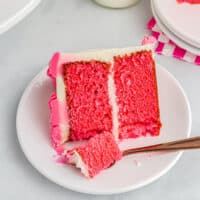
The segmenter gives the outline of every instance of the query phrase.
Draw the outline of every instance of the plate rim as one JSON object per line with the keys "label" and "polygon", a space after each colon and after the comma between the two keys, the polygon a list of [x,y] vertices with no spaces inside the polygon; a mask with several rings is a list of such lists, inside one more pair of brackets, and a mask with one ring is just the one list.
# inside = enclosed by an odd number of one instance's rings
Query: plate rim
{"label": "plate rim", "polygon": [[157,13],[154,6],[153,0],[151,0],[151,8],[154,18],[155,16],[156,21],[158,24],[158,25],[161,29],[166,35],[168,37],[173,41],[180,47],[186,50],[191,53],[195,54],[196,55],[200,55],[200,48],[196,47],[191,44],[187,43],[187,42],[180,38],[169,29],[168,28],[168,27],[161,22],[161,20],[157,14]]}
{"label": "plate rim", "polygon": [[[20,147],[26,158],[30,163],[39,173],[52,182],[64,188],[77,192],[86,194],[99,195],[110,195],[123,193],[135,190],[150,184],[151,183],[157,180],[169,171],[177,162],[180,158],[183,153],[183,151],[177,152],[177,154],[169,164],[162,170],[157,174],[150,178],[149,178],[141,183],[136,185],[130,185],[117,190],[115,189],[103,192],[97,190],[93,191],[86,189],[82,189],[82,187],[78,186],[71,186],[71,184],[65,184],[65,185],[55,180],[51,177],[49,176],[47,172],[37,165],[34,162],[26,151],[23,147],[23,143],[22,140],[23,140],[20,135],[19,124],[20,123],[19,118],[20,112],[22,108],[23,110],[23,103],[26,98],[25,98],[28,94],[28,93],[32,86],[33,82],[38,79],[41,75],[41,74],[46,72],[47,68],[48,67],[45,67],[29,82],[22,95],[19,102],[16,114],[16,132]],[[184,90],[178,80],[166,69],[161,65],[157,63],[155,67],[159,67],[159,69],[163,71],[175,81],[183,96],[186,104],[186,108],[188,112],[188,119],[187,136],[185,137],[189,137],[191,133],[192,125],[192,116],[190,104],[187,96]]]}

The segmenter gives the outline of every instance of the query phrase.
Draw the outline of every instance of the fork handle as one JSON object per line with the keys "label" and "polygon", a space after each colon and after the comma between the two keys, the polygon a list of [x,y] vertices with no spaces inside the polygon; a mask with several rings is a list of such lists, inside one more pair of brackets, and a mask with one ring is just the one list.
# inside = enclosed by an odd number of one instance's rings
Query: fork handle
{"label": "fork handle", "polygon": [[183,150],[196,149],[200,148],[200,136],[196,136],[198,137],[194,137],[180,140],[164,143],[154,145],[150,146],[143,147],[137,148],[128,149],[123,151],[123,156],[125,156],[131,154],[140,153],[156,151],[174,151]]}

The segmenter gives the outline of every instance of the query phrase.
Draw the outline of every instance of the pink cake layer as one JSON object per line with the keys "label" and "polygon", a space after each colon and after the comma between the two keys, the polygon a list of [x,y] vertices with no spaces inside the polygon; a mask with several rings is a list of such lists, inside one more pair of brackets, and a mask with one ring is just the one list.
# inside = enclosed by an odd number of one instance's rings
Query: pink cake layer
{"label": "pink cake layer", "polygon": [[94,61],[86,62],[79,62],[67,63],[63,65],[63,76],[66,87],[67,100],[67,104],[69,109],[70,127],[70,140],[77,140],[86,139],[91,137],[104,131],[112,131],[112,109],[109,103],[108,90],[108,79],[110,64],[98,61]]}
{"label": "pink cake layer", "polygon": [[155,68],[155,64],[152,55],[151,51],[140,51],[142,52],[131,53],[133,54],[122,56],[116,56],[114,59],[114,77],[116,88],[117,101],[119,109],[118,117],[119,119],[119,128],[120,138],[133,138],[149,134],[153,136],[159,135],[161,125],[160,121],[157,88]]}
{"label": "pink cake layer", "polygon": [[[109,167],[118,160],[122,159],[122,154],[112,134],[110,133],[103,133],[97,135],[90,139],[87,143],[72,150],[68,152],[67,156],[69,160],[73,156],[74,152],[78,153],[87,171],[88,177],[91,178],[98,174],[99,174],[100,171]],[[71,163],[74,164],[78,164],[76,163]]]}

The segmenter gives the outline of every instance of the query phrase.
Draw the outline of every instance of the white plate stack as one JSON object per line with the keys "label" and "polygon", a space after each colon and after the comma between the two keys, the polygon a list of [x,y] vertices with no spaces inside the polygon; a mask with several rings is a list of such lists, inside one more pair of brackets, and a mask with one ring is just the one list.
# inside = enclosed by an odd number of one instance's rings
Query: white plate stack
{"label": "white plate stack", "polygon": [[161,30],[174,42],[179,46],[184,49],[188,51],[197,55],[200,55],[200,4],[194,4],[194,5],[186,3],[180,4],[175,0],[151,0],[151,5],[153,14],[156,21]]}

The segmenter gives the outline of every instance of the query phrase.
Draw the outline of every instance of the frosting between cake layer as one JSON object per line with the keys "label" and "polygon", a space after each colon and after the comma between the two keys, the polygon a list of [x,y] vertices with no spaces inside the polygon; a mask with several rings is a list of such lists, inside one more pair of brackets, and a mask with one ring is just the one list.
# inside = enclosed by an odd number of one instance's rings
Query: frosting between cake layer
{"label": "frosting between cake layer", "polygon": [[119,133],[118,129],[119,125],[118,118],[118,110],[119,110],[118,106],[116,102],[116,90],[114,82],[114,78],[113,65],[113,61],[111,64],[110,73],[108,79],[108,93],[110,101],[110,105],[112,106],[112,125],[113,123],[112,133],[114,136],[115,140],[118,140],[119,138]]}

